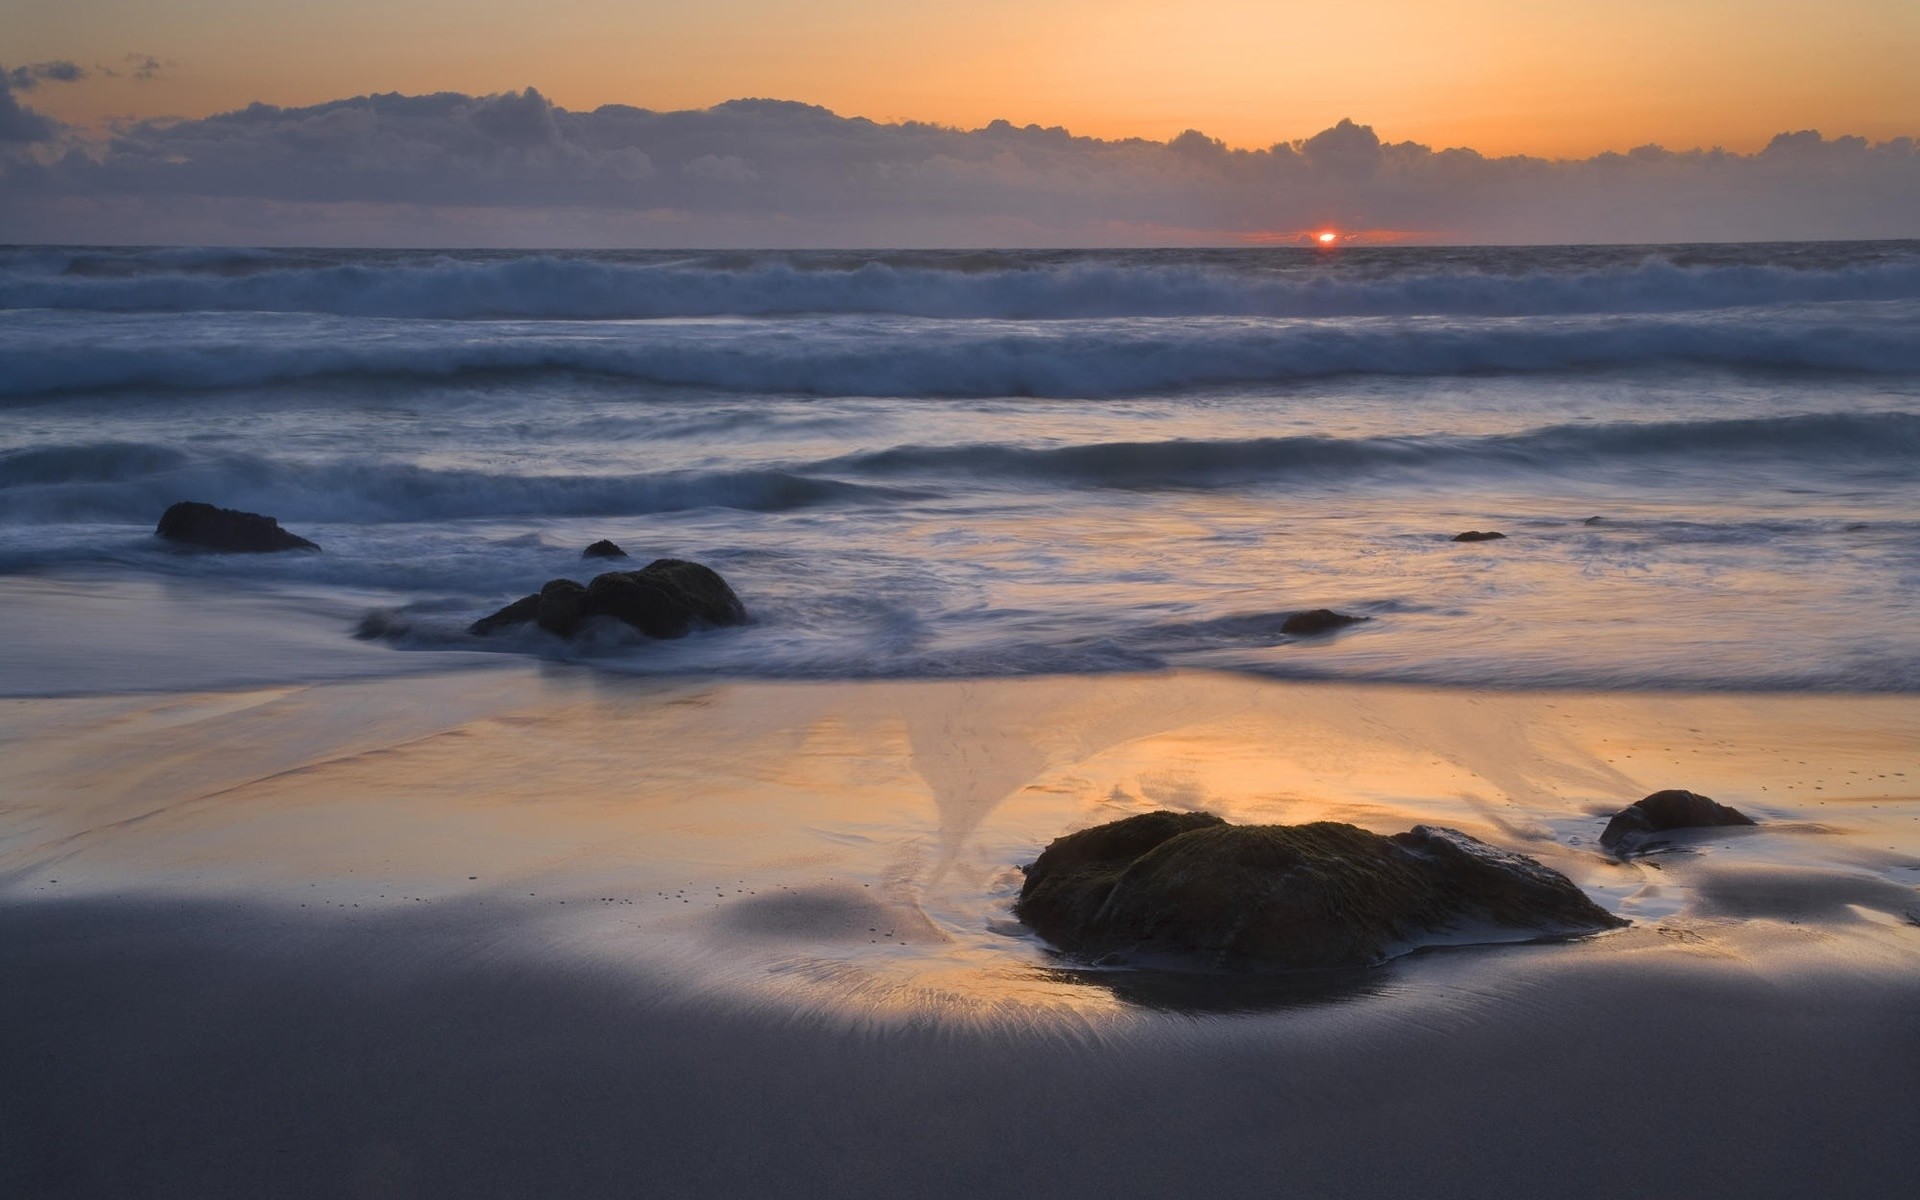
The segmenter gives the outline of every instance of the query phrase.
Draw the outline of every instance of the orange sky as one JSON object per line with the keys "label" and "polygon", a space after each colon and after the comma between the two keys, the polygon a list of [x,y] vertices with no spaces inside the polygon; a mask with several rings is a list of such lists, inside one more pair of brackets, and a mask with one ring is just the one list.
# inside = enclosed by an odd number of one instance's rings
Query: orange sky
{"label": "orange sky", "polygon": [[[1578,156],[1650,142],[1752,149],[1778,131],[1811,127],[1877,139],[1920,133],[1920,3],[1906,0],[1612,0],[1606,4],[1552,5],[1533,0],[1387,0],[1305,3],[1270,0],[991,0],[903,5],[891,0],[707,0],[701,5],[621,0],[342,0],[296,7],[274,0],[1,0],[7,11],[6,66],[59,58],[121,70],[74,84],[43,84],[21,98],[47,114],[84,125],[123,115],[201,115],[258,100],[294,106],[375,90],[493,92],[532,84],[572,109],[619,101],[654,108],[700,107],[747,94],[804,100],[852,115],[976,126],[995,118],[1065,125],[1078,134],[1164,139],[1192,126],[1241,147],[1308,135],[1346,115],[1374,125],[1384,137],[1507,152]],[[163,60],[157,79],[129,79],[126,55],[135,52]]]}

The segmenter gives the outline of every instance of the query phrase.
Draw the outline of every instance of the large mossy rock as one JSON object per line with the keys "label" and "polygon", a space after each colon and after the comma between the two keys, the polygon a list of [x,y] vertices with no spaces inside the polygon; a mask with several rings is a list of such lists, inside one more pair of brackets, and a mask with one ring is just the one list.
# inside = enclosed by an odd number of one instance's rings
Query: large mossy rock
{"label": "large mossy rock", "polygon": [[551,580],[541,590],[473,623],[470,633],[483,635],[531,621],[561,637],[572,637],[590,617],[617,618],[653,638],[678,638],[697,626],[731,626],[747,622],[745,607],[722,577],[703,565],[682,560],[659,559],[638,570],[607,572],[585,586],[568,579]]}
{"label": "large mossy rock", "polygon": [[204,502],[182,501],[172,505],[162,515],[154,532],[162,539],[213,551],[233,553],[264,553],[290,550],[319,551],[320,547],[312,541],[284,530],[274,517],[218,507]]}
{"label": "large mossy rock", "polygon": [[1545,936],[1592,933],[1626,924],[1592,902],[1568,878],[1526,857],[1498,849],[1453,830],[1423,826],[1387,838],[1343,823],[1235,826],[1205,813],[1154,812],[1057,838],[1028,869],[1015,914],[1055,946],[1076,957],[1094,961],[1254,972],[1368,966],[1428,942],[1511,939],[1514,931]]}
{"label": "large mossy rock", "polygon": [[1738,810],[1702,795],[1681,789],[1669,789],[1651,794],[1615,814],[1599,838],[1602,846],[1615,851],[1630,850],[1653,834],[1679,829],[1739,826],[1752,826],[1757,823]]}

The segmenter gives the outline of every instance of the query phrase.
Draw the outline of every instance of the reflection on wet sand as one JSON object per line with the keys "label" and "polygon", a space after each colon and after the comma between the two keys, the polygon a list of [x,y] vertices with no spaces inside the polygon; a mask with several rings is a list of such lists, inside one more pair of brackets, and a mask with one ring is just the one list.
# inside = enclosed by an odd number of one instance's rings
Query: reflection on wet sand
{"label": "reflection on wet sand", "polygon": [[[559,667],[197,696],[9,701],[4,728],[11,780],[0,866],[11,899],[137,892],[250,896],[340,915],[475,899],[540,913],[540,943],[617,961],[666,962],[693,989],[779,997],[808,1009],[1100,1012],[1117,1004],[1235,1010],[1328,995],[1373,995],[1381,985],[1291,981],[1233,984],[1081,970],[1058,961],[1009,917],[1023,865],[1059,833],[1157,807],[1209,810],[1238,822],[1337,819],[1388,833],[1417,823],[1446,824],[1541,859],[1629,918],[1696,923],[1775,914],[1808,888],[1897,914],[1920,877],[1920,820],[1901,770],[1917,729],[1914,702],[1902,698],[1662,697],[1447,693],[1384,687],[1280,684],[1209,675],[897,683],[681,684],[627,680]],[[1838,833],[1704,839],[1699,853],[1619,863],[1593,845],[1604,812],[1674,782],[1717,794],[1775,822],[1819,818]],[[1799,795],[1765,759],[1781,745],[1803,746]]]}

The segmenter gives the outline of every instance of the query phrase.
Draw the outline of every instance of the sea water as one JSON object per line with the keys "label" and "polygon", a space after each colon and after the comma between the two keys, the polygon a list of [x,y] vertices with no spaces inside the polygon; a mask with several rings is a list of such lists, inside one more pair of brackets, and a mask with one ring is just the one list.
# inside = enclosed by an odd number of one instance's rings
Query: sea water
{"label": "sea water", "polygon": [[[1195,666],[1297,678],[1384,679],[1489,686],[1913,691],[1920,668],[1920,242],[1591,248],[1372,248],[1106,252],[548,253],[35,248],[0,249],[0,585],[16,636],[0,654],[0,693],[207,684],[214,659],[290,680],[546,656],[615,671],[693,676],[888,677],[1090,673]],[[653,643],[619,626],[568,644],[536,630],[476,639],[467,624],[554,577],[591,578],[580,548],[608,536],[634,558],[691,557],[723,572],[752,611],[752,625]],[[183,498],[268,514],[324,547],[323,554],[185,554],[152,536],[159,513]],[[1286,616],[1321,606],[1369,619],[1329,637],[1284,635]],[[1468,529],[1503,531],[1503,541],[1454,543]]]}

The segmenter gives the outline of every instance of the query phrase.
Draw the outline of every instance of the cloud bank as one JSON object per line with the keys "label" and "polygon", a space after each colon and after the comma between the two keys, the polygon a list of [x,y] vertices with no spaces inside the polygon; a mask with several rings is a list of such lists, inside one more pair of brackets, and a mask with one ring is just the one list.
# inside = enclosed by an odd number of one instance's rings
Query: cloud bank
{"label": "cloud bank", "polygon": [[994,123],[976,130],[841,117],[820,107],[778,100],[741,99],[703,110],[659,112],[619,105],[572,113],[532,89],[486,96],[381,94],[291,109],[261,104],[201,119],[132,121],[97,139],[60,126],[14,95],[77,66],[47,62],[0,73],[0,241],[509,246],[968,246],[1226,244],[1293,241],[1327,226],[1370,239],[1513,243],[1774,240],[1920,236],[1920,149],[1911,137],[1882,142],[1789,131],[1755,154],[1645,147],[1578,160],[1502,157],[1386,140],[1351,120],[1298,140],[1240,151],[1193,130],[1167,142],[1077,138],[1064,129]]}

